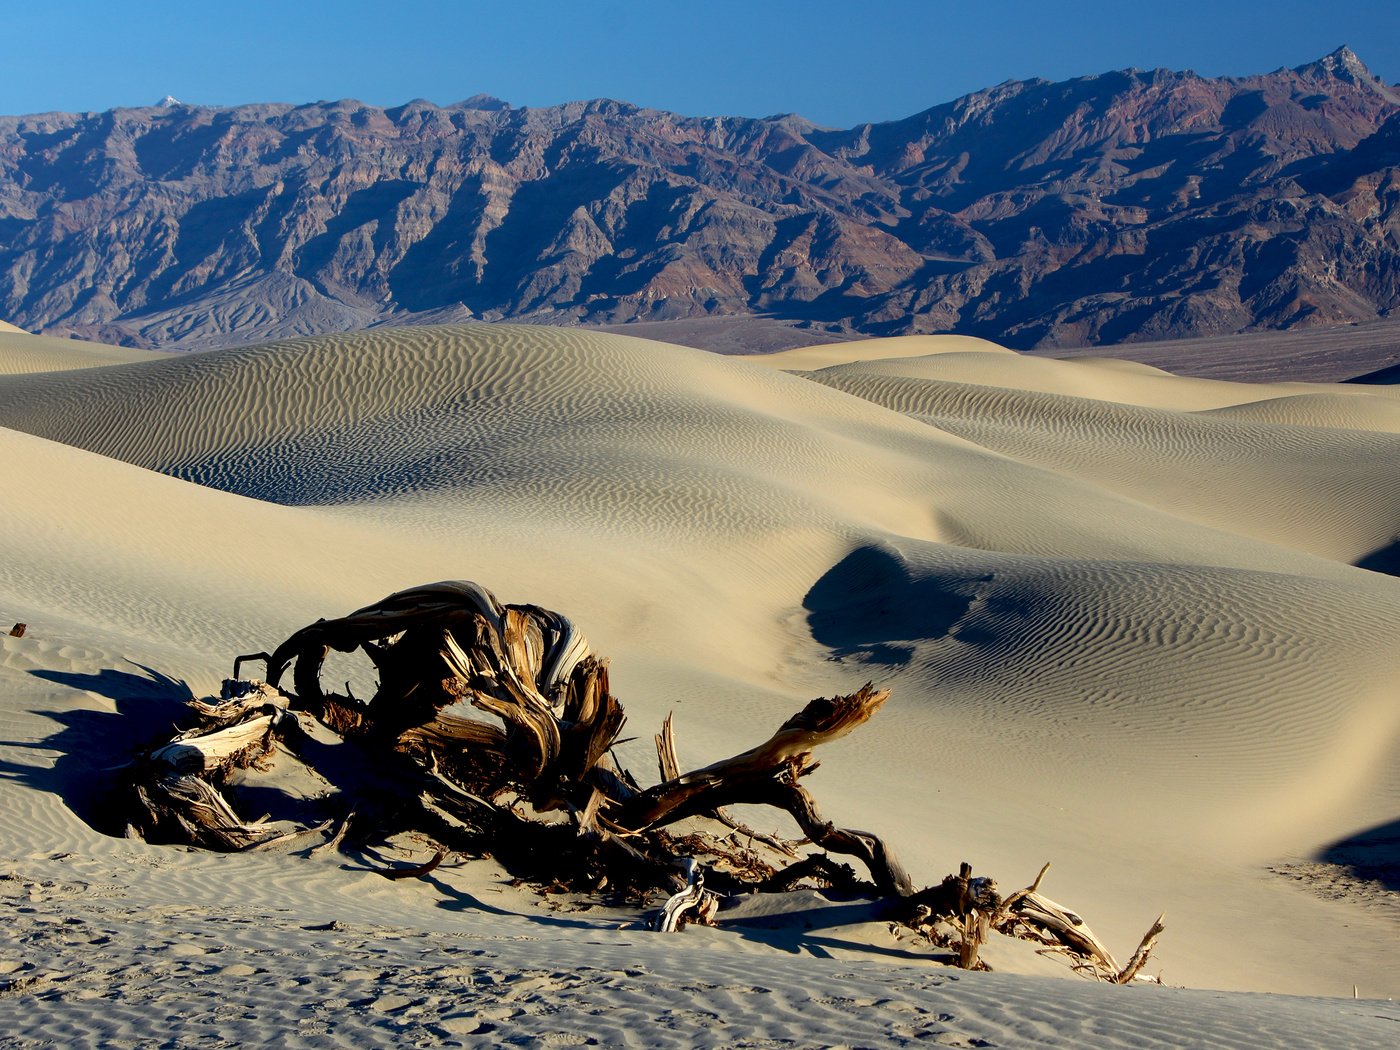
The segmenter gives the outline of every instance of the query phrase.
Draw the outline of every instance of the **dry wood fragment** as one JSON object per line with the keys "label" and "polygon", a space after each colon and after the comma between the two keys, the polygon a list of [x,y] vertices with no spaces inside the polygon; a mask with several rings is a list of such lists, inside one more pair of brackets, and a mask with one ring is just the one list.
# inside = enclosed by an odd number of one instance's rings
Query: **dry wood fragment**
{"label": "dry wood fragment", "polygon": [[1133,980],[1146,964],[1151,951],[1155,944],[1157,939],[1164,930],[1164,924],[1165,914],[1158,917],[1143,938],[1127,964],[1114,978],[1116,984],[1125,984]]}
{"label": "dry wood fragment", "polygon": [[1078,914],[1035,891],[1026,894],[1016,906],[1015,912],[1020,918],[1053,935],[1064,944],[1093,961],[1111,974],[1118,974],[1121,968],[1112,955]]}
{"label": "dry wood fragment", "polygon": [[1001,903],[993,880],[986,878],[973,878],[971,865],[964,861],[952,884],[956,902],[956,915],[960,932],[960,940],[957,946],[957,964],[962,969],[979,969],[979,953],[992,927],[992,918]]}
{"label": "dry wood fragment", "polygon": [[397,880],[423,877],[437,868],[446,857],[448,852],[445,848],[439,847],[432,858],[424,864],[402,869],[380,869],[378,873],[386,879]]}
{"label": "dry wood fragment", "polygon": [[670,897],[651,923],[651,928],[659,932],[679,932],[685,913],[690,910],[699,908],[705,900],[704,877],[703,869],[691,858],[687,858],[685,862],[686,886]]}
{"label": "dry wood fragment", "polygon": [[963,919],[961,941],[958,948],[958,968],[971,970],[979,968],[979,953],[990,932],[990,916],[986,913],[973,908]]}
{"label": "dry wood fragment", "polygon": [[595,829],[598,815],[604,796],[602,792],[595,787],[586,805],[579,815],[579,829],[581,833],[586,833]]}
{"label": "dry wood fragment", "polygon": [[271,748],[274,719],[273,715],[257,715],[243,722],[210,732],[179,738],[153,752],[150,757],[152,762],[159,763],[180,774],[198,774],[234,766],[245,766]]}
{"label": "dry wood fragment", "polygon": [[812,879],[820,883],[851,893],[873,888],[870,883],[862,883],[849,865],[836,863],[827,854],[811,854],[777,872],[756,887],[763,892],[776,892],[791,889],[805,879]]}
{"label": "dry wood fragment", "polygon": [[329,840],[311,849],[311,856],[316,856],[325,853],[333,853],[339,850],[345,838],[355,814],[353,809],[342,818],[332,836]]}
{"label": "dry wood fragment", "polygon": [[673,715],[669,712],[663,722],[661,733],[657,735],[655,739],[658,755],[658,765],[662,782],[673,781],[681,775],[676,751],[673,724]]}
{"label": "dry wood fragment", "polygon": [[1050,862],[1046,862],[1043,866],[1030,886],[1016,891],[1006,897],[998,910],[993,922],[994,926],[1000,925],[1013,911],[1018,904],[1026,897],[1038,891],[1045,876],[1051,866]]}
{"label": "dry wood fragment", "polygon": [[714,818],[733,831],[744,836],[751,842],[758,842],[785,855],[798,860],[800,856],[796,851],[796,847],[805,844],[807,840],[792,842],[783,839],[777,835],[759,832],[737,820],[723,807],[717,807],[713,814]]}
{"label": "dry wood fragment", "polygon": [[22,622],[14,624],[9,633],[9,636],[19,638],[25,635],[27,628],[27,624]]}
{"label": "dry wood fragment", "polygon": [[828,850],[856,856],[869,868],[876,884],[882,891],[904,896],[913,892],[912,881],[884,842],[869,832],[839,828],[823,818],[812,796],[797,781],[817,768],[810,754],[815,747],[848,734],[864,722],[888,699],[889,690],[877,690],[867,683],[856,695],[815,699],[781,725],[767,741],[743,753],[668,780],[626,802],[611,819],[628,828],[641,830],[701,813],[709,813],[721,806],[744,802],[773,805],[790,813],[813,844]]}
{"label": "dry wood fragment", "polygon": [[266,851],[280,847],[284,848],[294,843],[301,842],[324,833],[335,822],[328,820],[312,827],[275,836],[258,842],[249,847],[249,852]]}

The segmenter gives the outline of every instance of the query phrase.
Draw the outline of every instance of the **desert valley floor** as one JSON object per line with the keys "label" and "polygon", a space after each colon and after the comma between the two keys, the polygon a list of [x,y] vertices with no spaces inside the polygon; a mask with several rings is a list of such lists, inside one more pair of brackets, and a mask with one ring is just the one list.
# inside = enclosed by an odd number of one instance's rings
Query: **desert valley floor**
{"label": "desert valley floor", "polygon": [[[871,1046],[1395,1045],[1400,1039],[1400,830],[1400,579],[1400,386],[1211,381],[1108,358],[1043,360],[960,336],[835,343],[748,359],[579,329],[476,324],[379,330],[172,356],[0,331],[0,627],[27,623],[25,635],[0,639],[0,1012],[0,1045],[246,1046],[275,1031],[284,1046],[412,1045]],[[1126,955],[1159,911],[1168,925],[1149,969],[1162,985],[1100,986],[1012,941],[988,953],[993,974],[937,967],[913,941],[829,909],[659,935],[610,908],[553,908],[484,864],[450,862],[425,880],[386,881],[351,854],[220,855],[145,844],[94,830],[116,769],[181,718],[182,700],[217,693],[237,654],[271,648],[297,628],[418,583],[475,579],[503,599],[565,611],[607,657],[635,739],[621,750],[633,770],[652,769],[651,735],[672,710],[684,759],[695,765],[742,750],[809,699],[876,683],[894,694],[872,723],[826,750],[811,785],[835,820],[883,834],[922,886],[968,862],[1008,887],[1028,883],[1048,860],[1047,893],[1077,908],[1111,947]]]}

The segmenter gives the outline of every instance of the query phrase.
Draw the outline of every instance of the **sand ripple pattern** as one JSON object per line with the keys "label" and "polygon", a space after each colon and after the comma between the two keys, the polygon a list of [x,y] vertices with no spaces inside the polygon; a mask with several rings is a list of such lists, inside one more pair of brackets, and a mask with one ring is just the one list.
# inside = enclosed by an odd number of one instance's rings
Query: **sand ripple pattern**
{"label": "sand ripple pattern", "polygon": [[[569,330],[477,325],[362,333],[58,372],[0,375],[0,631],[23,619],[31,632],[0,644],[0,885],[13,920],[0,930],[0,994],[24,1003],[3,1044],[255,1044],[275,1029],[288,1045],[862,1045],[1336,1045],[1311,1005],[1130,994],[1069,986],[1052,994],[883,963],[859,973],[816,940],[791,958],[733,936],[689,935],[662,951],[589,917],[502,916],[448,887],[394,887],[361,868],[214,857],[135,847],[84,822],[99,771],[128,759],[141,733],[166,737],[183,695],[215,691],[231,654],[266,647],[315,617],[362,606],[414,580],[476,578],[506,598],[567,610],[614,661],[614,681],[637,727],[676,709],[684,754],[712,760],[751,744],[754,725],[778,724],[801,701],[875,679],[895,690],[881,716],[824,755],[820,796],[834,818],[890,834],[912,868],[936,879],[965,857],[1000,874],[1056,861],[1056,893],[1086,908],[1113,945],[1141,934],[1140,902],[1199,919],[1194,936],[1162,951],[1183,982],[1350,992],[1354,980],[1394,981],[1395,938],[1323,903],[1261,891],[1264,866],[1395,819],[1400,580],[1347,563],[1396,546],[1400,508],[1390,402],[1373,392],[1185,383],[1141,366],[1034,362],[997,350],[841,366],[804,377],[645,340]],[[1372,1007],[1331,1003],[1350,1046],[1398,1029]],[[638,771],[655,762],[645,732],[622,755]],[[252,995],[220,998],[236,978]]]}
{"label": "sand ripple pattern", "polygon": [[[778,519],[799,514],[794,505],[783,511],[784,488],[810,487],[841,463],[841,447],[833,447],[832,420],[845,422],[862,411],[790,377],[748,368],[703,353],[628,338],[550,329],[484,325],[442,329],[414,329],[295,341],[68,375],[13,376],[0,383],[0,424],[209,486],[286,505],[331,504],[460,494],[502,509],[528,510],[544,501],[567,504],[606,525],[628,519],[662,527],[673,521],[685,529],[736,513],[727,508],[775,504]],[[891,470],[877,467],[873,480],[897,481]]]}
{"label": "sand ripple pattern", "polygon": [[1395,1003],[1238,996],[1164,989],[1134,989],[1108,997],[1100,987],[1064,980],[1046,995],[1044,981],[999,974],[962,974],[924,966],[842,961],[730,950],[702,931],[658,947],[655,936],[584,919],[566,940],[523,918],[485,916],[444,929],[398,927],[230,904],[222,907],[95,897],[64,854],[0,866],[0,893],[9,917],[0,932],[0,993],[8,1016],[0,1047],[81,1046],[229,1047],[267,1044],[299,1048],[434,1046],[773,1047],[1182,1047],[1220,1045],[1334,1046],[1339,1024],[1352,1046],[1385,1046],[1400,1020]]}
{"label": "sand ripple pattern", "polygon": [[[923,421],[1015,459],[1085,481],[1191,521],[1350,563],[1392,543],[1400,533],[1400,435],[1255,420],[1221,411],[1205,414],[1126,406],[1105,401],[963,383],[932,381],[851,366],[812,374],[813,379]],[[1332,406],[1354,400],[1338,397],[1326,402]],[[1388,413],[1391,402],[1378,402]]]}
{"label": "sand ripple pattern", "polygon": [[[795,377],[675,346],[589,332],[520,326],[471,325],[377,331],[293,341],[72,373],[0,377],[0,424],[225,491],[287,505],[384,506],[399,520],[433,532],[481,528],[487,522],[553,520],[558,526],[686,544],[702,534],[716,542],[809,529],[842,536],[873,528],[901,536],[1018,553],[1198,560],[1262,568],[1259,550],[1220,536],[1217,526],[1238,524],[1230,513],[1200,514],[1185,522],[1175,501],[1149,509],[1128,480],[1113,490],[1114,470],[1038,459],[978,428],[998,405],[966,402],[934,419],[916,391],[938,390],[941,404],[975,388],[899,380],[885,407],[864,387],[855,396]],[[1024,404],[1002,427],[1026,426],[1026,442],[1072,440],[1076,420],[1041,424]],[[1329,542],[1346,550],[1389,541],[1379,510],[1361,535]],[[1081,445],[1134,439],[1131,412],[1123,429],[1106,425],[1082,435]],[[1160,455],[1168,488],[1195,467]],[[1030,504],[1057,525],[1049,531],[1023,513]],[[1312,530],[1319,532],[1350,511],[1343,505]],[[1294,501],[1292,519],[1313,513],[1306,501]],[[970,356],[1019,363],[1015,355],[984,353]],[[1342,504],[1357,491],[1336,479]],[[1136,445],[1160,443],[1152,430]]]}

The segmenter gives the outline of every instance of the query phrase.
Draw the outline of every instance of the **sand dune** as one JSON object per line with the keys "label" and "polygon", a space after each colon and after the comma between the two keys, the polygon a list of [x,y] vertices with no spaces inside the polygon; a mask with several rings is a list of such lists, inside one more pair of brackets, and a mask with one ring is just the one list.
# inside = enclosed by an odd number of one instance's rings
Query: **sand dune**
{"label": "sand dune", "polygon": [[[1400,405],[1382,395],[1334,395],[1328,400],[1327,427],[1277,422],[1286,408],[1271,413],[1263,406],[1298,405],[1298,398],[1286,396],[1204,414],[1131,404],[969,382],[924,378],[931,359],[844,366],[810,374],[813,379],[909,415],[1020,461],[1084,480],[1191,521],[1340,560],[1355,561],[1392,542],[1400,515],[1400,477],[1391,467],[1400,451],[1400,437],[1363,425],[1349,431],[1340,428],[1351,418],[1364,425],[1389,417]],[[1119,372],[1107,386],[1119,386],[1130,377]]]}
{"label": "sand dune", "polygon": [[[110,977],[133,988],[129,1012],[85,1023],[147,1039],[140,1008],[168,1009],[190,967],[249,967],[286,980],[295,968],[260,931],[288,898],[311,910],[280,920],[297,952],[337,951],[344,961],[311,963],[309,997],[363,969],[400,968],[402,988],[359,991],[354,1024],[312,1011],[302,1034],[430,1030],[461,989],[447,955],[485,975],[454,1035],[510,1020],[522,1035],[545,1031],[548,1003],[594,1001],[646,1015],[617,969],[628,954],[680,1011],[638,1044],[684,1045],[717,997],[761,1039],[817,1023],[829,1042],[893,1042],[939,1024],[946,1037],[1034,1046],[1117,1040],[1126,1045],[1175,1045],[1205,1017],[1228,1046],[1274,1031],[1323,1046],[1341,1022],[1362,1046],[1394,1030],[1393,1007],[1242,997],[1212,1002],[1162,990],[1093,1000],[1096,987],[1042,993],[1043,977],[933,972],[872,924],[789,946],[805,958],[765,955],[771,1013],[754,1000],[750,967],[727,962],[732,951],[769,953],[773,938],[709,930],[686,936],[680,963],[585,912],[561,924],[465,868],[434,884],[390,884],[333,860],[193,855],[105,837],[90,826],[104,783],[83,757],[113,758],[170,722],[182,696],[213,691],[235,654],[273,645],[295,627],[428,579],[475,578],[506,599],[565,609],[613,661],[614,684],[641,736],[623,759],[646,770],[649,728],[675,709],[683,759],[726,755],[809,697],[875,680],[895,691],[881,715],[828,754],[812,785],[839,820],[883,832],[925,882],[967,861],[1009,882],[1053,861],[1052,894],[1083,909],[1103,937],[1126,950],[1161,909],[1172,921],[1158,958],[1169,984],[1307,994],[1388,996],[1400,992],[1394,885],[1351,901],[1325,900],[1309,889],[1345,873],[1315,863],[1307,884],[1268,873],[1396,817],[1400,720],[1395,681],[1400,582],[1351,565],[1400,537],[1395,395],[1362,387],[1211,383],[1117,362],[1030,360],[985,343],[920,337],[794,350],[760,364],[622,336],[531,327],[471,326],[375,331],[115,364],[98,353],[84,366],[0,374],[0,453],[8,468],[0,517],[0,620],[30,623],[25,638],[4,638],[0,829],[14,893],[55,917],[108,886],[112,895],[84,912]],[[14,941],[5,954],[62,972],[83,950],[76,935],[63,942]],[[166,976],[130,972],[135,937],[176,953]],[[252,1022],[211,1009],[207,1031],[246,1036]],[[39,1013],[35,1031],[59,1032],[57,1007]],[[1005,959],[1004,969],[1041,972],[1035,956]],[[420,950],[437,958],[410,977],[404,961]]]}
{"label": "sand dune", "polygon": [[1388,387],[1283,382],[1264,384],[1177,376],[1147,364],[1104,357],[1053,359],[1017,355],[985,341],[966,337],[926,336],[868,340],[856,343],[825,345],[747,360],[796,371],[826,370],[845,365],[857,366],[861,373],[974,384],[1026,392],[1033,391],[1179,411],[1199,411],[1309,394],[1356,405],[1396,401],[1396,392]]}
{"label": "sand dune", "polygon": [[968,336],[941,335],[937,336],[903,336],[819,344],[794,348],[776,353],[749,355],[740,358],[750,363],[781,370],[808,370],[850,363],[917,357],[936,354],[965,353],[988,353],[1006,357],[1020,357],[1016,353],[988,340]]}
{"label": "sand dune", "polygon": [[136,350],[83,341],[31,335],[12,325],[0,321],[0,375],[80,369],[109,364],[149,361],[170,356],[161,352]]}
{"label": "sand dune", "polygon": [[1226,406],[1213,410],[1214,415],[1236,419],[1301,426],[1400,433],[1400,402],[1386,396],[1391,388],[1366,388],[1366,394],[1381,395],[1360,397],[1334,394],[1330,392],[1307,392]]}

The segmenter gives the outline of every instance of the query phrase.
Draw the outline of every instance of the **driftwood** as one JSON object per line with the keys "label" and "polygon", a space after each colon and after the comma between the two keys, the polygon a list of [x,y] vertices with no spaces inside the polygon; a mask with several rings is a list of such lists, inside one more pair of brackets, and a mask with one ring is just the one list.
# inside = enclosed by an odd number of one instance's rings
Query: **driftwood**
{"label": "driftwood", "polygon": [[679,932],[688,912],[694,911],[701,922],[706,920],[713,911],[718,898],[704,890],[704,871],[693,857],[684,861],[687,885],[668,899],[650,923],[651,928],[661,932]]}
{"label": "driftwood", "polygon": [[1017,905],[1016,914],[1022,922],[1052,936],[1053,940],[1065,945],[1116,977],[1120,971],[1119,965],[1108,950],[1078,914],[1040,894],[1032,892],[1026,895]]}
{"label": "driftwood", "polygon": [[[660,782],[644,788],[611,755],[626,717],[609,687],[608,668],[569,618],[534,605],[503,605],[476,583],[446,582],[401,591],[347,616],[308,625],[271,651],[238,657],[220,700],[191,702],[201,724],[152,749],[133,768],[129,834],[221,850],[288,848],[318,840],[312,853],[340,849],[374,834],[413,830],[428,836],[436,852],[428,864],[380,871],[388,878],[425,877],[451,853],[492,855],[522,879],[557,890],[606,891],[639,901],[668,896],[651,928],[675,931],[687,921],[709,921],[723,892],[779,891],[807,884],[871,892],[894,903],[904,924],[928,935],[939,921],[959,930],[958,963],[981,967],[977,951],[992,930],[1030,937],[1072,953],[1088,971],[1106,980],[1130,981],[1145,964],[1161,921],[1122,969],[1077,915],[1039,894],[1039,882],[1002,900],[990,878],[972,878],[970,866],[919,892],[890,847],[875,833],[839,827],[827,820],[802,781],[818,767],[813,750],[858,728],[883,706],[890,693],[868,684],[855,694],[812,700],[754,748],[683,773],[670,716],[655,739]],[[354,749],[353,768],[377,776],[375,784],[340,785],[355,807],[337,822],[334,815],[290,829],[283,822],[245,821],[225,794],[237,778],[272,761],[310,762],[312,732]],[[330,651],[364,651],[379,674],[379,687],[368,701],[324,689],[321,672]],[[763,804],[789,813],[806,838],[796,842],[753,832],[727,815],[724,806]],[[249,660],[264,662],[266,682],[239,678]],[[869,882],[830,854],[859,861]],[[280,688],[289,673],[294,690]]]}

